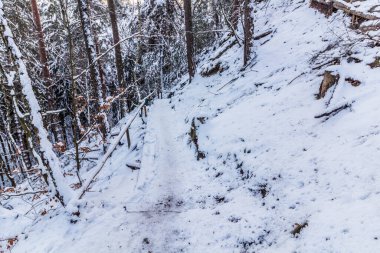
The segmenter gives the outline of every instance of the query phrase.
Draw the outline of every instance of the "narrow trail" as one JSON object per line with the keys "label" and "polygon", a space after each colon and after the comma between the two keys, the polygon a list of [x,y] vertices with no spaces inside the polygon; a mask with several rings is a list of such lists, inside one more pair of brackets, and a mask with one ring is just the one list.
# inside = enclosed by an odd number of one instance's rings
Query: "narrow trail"
{"label": "narrow trail", "polygon": [[183,223],[191,223],[191,215],[194,205],[192,193],[201,188],[205,179],[197,172],[197,162],[193,152],[187,144],[186,126],[183,119],[171,107],[168,100],[157,100],[150,109],[146,134],[144,144],[141,168],[134,195],[127,204],[126,209],[129,216],[128,220],[132,223],[126,226],[134,227],[130,243],[134,252],[144,252],[151,250],[155,252],[179,252],[184,250],[185,240],[189,239],[190,233]]}

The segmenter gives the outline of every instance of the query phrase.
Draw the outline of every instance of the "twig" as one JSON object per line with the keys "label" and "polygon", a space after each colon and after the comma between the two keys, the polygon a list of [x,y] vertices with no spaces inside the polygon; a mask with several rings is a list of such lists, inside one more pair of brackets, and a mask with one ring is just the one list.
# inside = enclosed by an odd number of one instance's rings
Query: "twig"
{"label": "twig", "polygon": [[291,84],[297,79],[307,73],[305,72],[303,72],[297,76],[290,81],[287,85],[290,85]]}
{"label": "twig", "polygon": [[335,58],[331,60],[325,63],[324,63],[312,68],[312,70],[316,70],[322,68],[322,67],[332,63],[336,63],[339,62],[339,58]]}
{"label": "twig", "polygon": [[254,40],[259,40],[273,33],[273,30],[269,30],[265,32],[254,37]]}
{"label": "twig", "polygon": [[348,104],[345,104],[328,112],[327,112],[314,116],[314,118],[330,117],[328,116],[333,115],[335,115],[341,111],[348,108],[351,108],[352,104],[352,103]]}
{"label": "twig", "polygon": [[167,210],[156,210],[152,211],[148,210],[134,211],[129,211],[126,209],[125,211],[128,213],[182,213],[181,211]]}
{"label": "twig", "polygon": [[95,59],[92,63],[88,65],[88,67],[81,72],[81,73],[74,77],[74,80],[76,80],[88,71],[93,65],[103,57],[106,55],[117,46],[126,41],[136,37],[145,37],[145,36],[138,34],[140,33],[136,33],[121,40],[108,49],[102,54]]}
{"label": "twig", "polygon": [[42,190],[40,191],[30,192],[26,192],[15,194],[8,194],[0,193],[0,196],[3,196],[8,198],[21,196],[28,195],[33,195],[41,193],[47,193],[47,191],[46,190]]}

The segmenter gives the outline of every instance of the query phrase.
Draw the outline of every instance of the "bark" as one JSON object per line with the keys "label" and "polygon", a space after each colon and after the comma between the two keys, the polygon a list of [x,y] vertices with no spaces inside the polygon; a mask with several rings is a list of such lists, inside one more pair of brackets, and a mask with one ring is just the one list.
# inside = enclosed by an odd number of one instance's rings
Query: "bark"
{"label": "bark", "polygon": [[[95,49],[96,55],[95,53],[96,58],[99,54],[100,56],[100,51],[99,42],[97,34],[96,29],[91,29],[93,28],[92,23],[91,17],[92,15],[92,5],[91,7],[92,0],[87,0],[87,5],[89,18],[90,28],[91,33],[92,31],[93,38],[95,45]],[[106,100],[107,92],[107,88],[104,79],[104,73],[102,67],[101,60],[99,59],[96,60],[99,76],[100,85],[99,88],[101,91],[101,100],[104,101]]]}
{"label": "bark", "polygon": [[96,41],[93,35],[91,25],[90,14],[90,10],[86,0],[78,0],[78,8],[80,16],[85,43],[88,60],[90,71],[90,77],[93,89],[92,94],[93,98],[95,102],[93,106],[93,111],[95,115],[95,119],[99,126],[99,130],[102,136],[103,143],[104,149],[106,144],[106,131],[107,133],[106,124],[107,118],[105,113],[100,114],[101,106],[104,102],[103,97],[103,85],[101,80],[100,67],[99,63],[97,59]]}
{"label": "bark", "polygon": [[[216,30],[218,30],[220,26],[220,19],[219,15],[218,10],[217,0],[212,0],[211,5],[211,10],[213,14],[213,18],[214,28]],[[216,36],[218,36],[218,34],[216,31]]]}
{"label": "bark", "polygon": [[98,62],[94,61],[97,58],[96,49],[94,38],[91,31],[91,27],[89,10],[87,4],[85,0],[77,0],[80,17],[85,44],[87,57],[88,59],[90,75],[90,79],[92,86],[92,95],[96,102],[94,108],[95,113],[99,113],[100,106],[99,102],[102,98],[101,89],[101,85],[99,69]]}
{"label": "bark", "polygon": [[[32,11],[35,27],[37,31],[38,37],[39,55],[40,61],[42,68],[42,73],[44,81],[44,85],[47,92],[48,110],[54,110],[54,95],[48,63],[48,59],[45,42],[44,38],[44,34],[41,23],[40,14],[38,9],[37,0],[30,0],[32,9]],[[49,122],[56,141],[61,143],[63,140],[62,133],[62,129],[58,121],[58,116],[54,114],[47,117],[47,122]]]}
{"label": "bark", "polygon": [[62,0],[60,0],[60,4],[63,21],[67,34],[67,39],[69,51],[70,75],[71,89],[70,93],[72,98],[72,112],[71,119],[73,135],[73,139],[75,151],[76,170],[76,174],[78,178],[80,186],[82,183],[79,173],[81,167],[79,154],[79,150],[78,135],[80,131],[77,122],[77,105],[76,101],[77,89],[75,78],[74,79],[75,74],[74,51],[73,41],[72,37],[72,33],[70,28],[70,24],[67,12],[67,7]]}
{"label": "bark", "polygon": [[[115,2],[114,0],[107,0],[107,1],[109,12],[111,23],[113,37],[113,41],[114,45],[116,45],[114,49],[115,53],[115,62],[117,74],[118,83],[118,87],[122,90],[126,89],[126,85],[124,80],[123,61],[121,47],[120,43],[119,45],[120,39],[119,30],[117,22],[117,18]],[[120,104],[120,113],[122,118],[125,117],[125,104],[124,99],[121,99]],[[110,92],[113,94],[115,91]]]}
{"label": "bark", "polygon": [[[5,139],[0,136],[0,141],[2,150],[3,150],[4,155],[4,159],[3,161],[0,155],[1,163],[1,167],[5,169],[3,170],[8,179],[11,183],[12,187],[16,187],[16,183],[12,175],[11,174],[10,163],[9,163],[7,155],[11,154],[9,153],[11,152],[6,152],[7,150],[5,144]],[[9,148],[8,151],[10,151]]]}
{"label": "bark", "polygon": [[238,25],[239,15],[240,1],[238,0],[233,0],[233,3],[231,17],[231,23],[233,27],[234,30],[236,30]]}
{"label": "bark", "polygon": [[244,67],[248,64],[251,59],[251,58],[253,51],[253,45],[254,25],[254,21],[252,16],[253,14],[253,7],[252,9],[253,0],[244,0]]}
{"label": "bark", "polygon": [[[24,138],[23,130],[18,117],[16,113],[14,113],[14,122],[16,137],[16,143],[20,150],[22,157],[22,158],[25,163],[27,170],[29,170],[32,166],[32,165],[28,150],[27,145]],[[17,111],[13,103],[12,108],[13,106],[13,111]]]}
{"label": "bark", "polygon": [[[120,42],[120,38],[118,26],[117,21],[116,9],[114,0],[107,0],[109,12],[111,23],[113,37],[113,41],[114,45],[116,45],[114,49],[115,51],[115,61],[117,74],[118,82],[120,88],[125,89],[125,82],[122,80],[124,79],[123,64],[122,53],[120,44],[117,44]],[[122,105],[121,109],[122,109],[121,113],[123,118],[125,113],[124,110],[124,105]]]}
{"label": "bark", "polygon": [[185,22],[185,26],[186,44],[187,56],[188,68],[189,80],[191,83],[191,81],[195,74],[194,52],[194,40],[192,22],[192,13],[191,0],[184,0],[184,4]]}

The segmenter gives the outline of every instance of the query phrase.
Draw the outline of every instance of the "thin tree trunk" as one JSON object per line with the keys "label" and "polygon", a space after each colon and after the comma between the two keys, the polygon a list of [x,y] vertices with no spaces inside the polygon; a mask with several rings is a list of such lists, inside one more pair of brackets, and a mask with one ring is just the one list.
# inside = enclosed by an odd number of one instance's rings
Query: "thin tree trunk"
{"label": "thin tree trunk", "polygon": [[[212,0],[211,5],[211,11],[213,14],[213,21],[214,25],[213,29],[216,30],[218,30],[220,27],[220,19],[219,15],[218,10],[217,0]],[[217,32],[215,32],[215,37],[217,38],[219,37],[219,33]]]}
{"label": "thin tree trunk", "polygon": [[5,139],[0,136],[1,147],[4,153],[4,161],[1,161],[4,166],[4,172],[8,179],[11,183],[12,187],[16,187],[16,183],[12,175],[11,174],[10,163],[7,156],[8,155],[10,154],[10,150],[9,148],[7,153],[6,150]]}
{"label": "thin tree trunk", "polygon": [[251,0],[244,0],[244,67],[248,64],[251,59],[251,58],[253,51],[253,41],[254,29],[253,10],[253,6],[252,8],[253,1]]}
{"label": "thin tree trunk", "polygon": [[69,55],[71,86],[72,107],[71,124],[72,122],[73,139],[75,151],[76,170],[76,174],[80,185],[82,185],[82,181],[79,172],[81,167],[79,155],[79,148],[78,139],[79,129],[77,119],[77,105],[76,101],[77,89],[76,82],[74,78],[75,74],[74,52],[72,34],[70,27],[70,24],[67,12],[67,7],[62,0],[60,0],[60,4],[63,22],[67,33],[67,40],[69,51]]}
{"label": "thin tree trunk", "polygon": [[100,105],[99,101],[103,100],[102,99],[101,88],[101,83],[99,69],[97,60],[95,61],[97,57],[96,50],[95,41],[91,31],[91,26],[89,12],[87,4],[85,0],[77,0],[78,4],[78,9],[79,11],[83,34],[85,42],[87,56],[89,65],[91,85],[92,85],[92,95],[96,102],[94,108],[95,113],[98,113],[100,109]]}
{"label": "thin tree trunk", "polygon": [[238,0],[233,0],[233,3],[231,17],[231,23],[233,27],[234,30],[236,30],[238,25],[239,17],[240,1]]}
{"label": "thin tree trunk", "polygon": [[107,118],[106,113],[100,114],[101,109],[101,105],[103,105],[104,100],[103,100],[101,76],[99,70],[99,63],[97,60],[96,42],[94,37],[92,33],[90,15],[90,11],[88,6],[86,0],[78,0],[78,6],[82,27],[85,43],[88,60],[90,71],[90,76],[91,82],[93,89],[92,94],[95,101],[96,101],[93,107],[94,114],[96,115],[95,118],[99,125],[99,129],[102,136],[103,143],[103,147],[105,150],[106,142],[106,134],[107,130],[106,125]]}
{"label": "thin tree trunk", "polygon": [[189,80],[191,83],[191,81],[195,74],[194,52],[194,40],[192,22],[192,15],[191,0],[184,0],[184,4],[185,22],[185,28],[186,42],[187,56],[188,68]]}
{"label": "thin tree trunk", "polygon": [[[54,110],[54,97],[52,84],[51,80],[51,76],[48,65],[48,60],[45,42],[44,39],[44,35],[41,23],[40,14],[38,9],[37,0],[31,0],[31,4],[33,16],[34,21],[38,36],[39,54],[40,62],[42,66],[42,72],[44,80],[44,85],[47,92],[48,110]],[[62,128],[58,122],[58,118],[56,114],[51,115],[47,116],[47,122],[49,122],[52,131],[55,138],[55,141],[59,142],[63,142],[62,132]]]}
{"label": "thin tree trunk", "polygon": [[[117,18],[116,9],[114,0],[107,0],[112,29],[113,37],[113,42],[115,46],[115,61],[117,74],[118,82],[118,87],[120,87],[123,91],[126,87],[124,80],[123,61],[122,56],[121,45],[117,43],[121,42],[120,41],[119,28],[118,30]],[[121,117],[125,117],[125,104],[123,99],[121,99],[121,106],[120,104],[121,110]]]}

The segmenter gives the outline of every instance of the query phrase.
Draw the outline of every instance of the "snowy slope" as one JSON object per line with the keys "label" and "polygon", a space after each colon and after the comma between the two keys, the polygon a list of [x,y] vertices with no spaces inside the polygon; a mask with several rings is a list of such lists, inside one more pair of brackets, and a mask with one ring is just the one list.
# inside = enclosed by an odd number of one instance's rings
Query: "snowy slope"
{"label": "snowy slope", "polygon": [[[27,228],[12,252],[34,253],[51,252],[163,252],[221,252],[376,252],[380,245],[379,213],[380,173],[378,169],[380,162],[376,155],[379,151],[379,89],[376,84],[378,70],[368,66],[378,54],[378,49],[346,27],[348,20],[338,13],[328,19],[308,7],[308,1],[277,1],[257,7],[256,35],[272,29],[272,34],[255,42],[256,57],[251,67],[241,71],[242,49],[237,44],[216,61],[209,62],[220,51],[212,52],[198,65],[201,70],[219,62],[227,69],[223,72],[209,77],[197,76],[190,85],[178,85],[169,99],[156,100],[149,110],[145,136],[141,156],[141,171],[132,171],[125,166],[130,154],[125,144],[117,150],[84,200],[79,218],[70,223],[73,218],[62,210],[56,211]],[[340,74],[340,82],[322,99],[316,100],[315,95],[318,91],[325,69]],[[205,159],[197,159],[196,148],[189,135],[193,118],[196,123],[199,150],[205,154]],[[319,114],[330,111],[344,104],[352,106],[330,117],[314,118]],[[329,61],[338,56],[341,64],[313,69]],[[361,80],[361,86],[354,87],[346,81],[346,77]],[[291,234],[296,224],[306,225],[297,235]],[[349,61],[349,57],[357,58],[361,62]]]}

